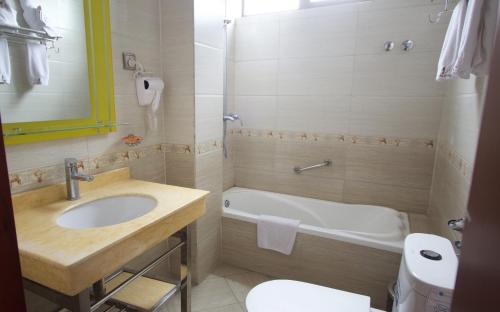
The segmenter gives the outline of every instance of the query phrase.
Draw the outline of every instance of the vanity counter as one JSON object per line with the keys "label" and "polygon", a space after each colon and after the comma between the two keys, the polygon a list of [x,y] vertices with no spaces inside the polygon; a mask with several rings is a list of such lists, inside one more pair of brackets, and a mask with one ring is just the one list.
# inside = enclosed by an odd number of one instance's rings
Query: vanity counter
{"label": "vanity counter", "polygon": [[[74,296],[100,279],[113,273],[128,262],[195,221],[204,214],[206,191],[185,188],[130,179],[128,167],[97,175],[94,181],[89,183],[80,183],[81,198],[70,202],[66,198],[66,184],[60,184],[19,194],[13,196],[14,211],[21,265],[23,277],[69,296]],[[58,225],[56,221],[64,212],[79,205],[98,199],[121,195],[143,195],[153,197],[157,202],[157,207],[143,216],[124,223],[96,228],[78,229],[64,228]]]}

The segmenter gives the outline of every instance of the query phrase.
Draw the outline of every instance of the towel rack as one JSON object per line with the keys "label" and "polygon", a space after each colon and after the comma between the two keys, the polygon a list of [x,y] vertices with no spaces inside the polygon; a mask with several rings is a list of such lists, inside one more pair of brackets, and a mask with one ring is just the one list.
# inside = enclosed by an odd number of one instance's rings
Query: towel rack
{"label": "towel rack", "polygon": [[4,25],[0,25],[0,36],[4,36],[10,38],[20,39],[27,40],[34,40],[46,45],[49,42],[53,43],[62,37],[53,37],[42,31],[21,27],[17,27]]}
{"label": "towel rack", "polygon": [[[437,14],[435,18],[433,18],[431,14],[428,15],[428,19],[431,24],[434,24],[439,23],[443,15],[448,13],[452,11],[450,10],[449,5],[449,0],[445,0],[444,9]],[[436,0],[431,0],[431,2],[434,2]]]}

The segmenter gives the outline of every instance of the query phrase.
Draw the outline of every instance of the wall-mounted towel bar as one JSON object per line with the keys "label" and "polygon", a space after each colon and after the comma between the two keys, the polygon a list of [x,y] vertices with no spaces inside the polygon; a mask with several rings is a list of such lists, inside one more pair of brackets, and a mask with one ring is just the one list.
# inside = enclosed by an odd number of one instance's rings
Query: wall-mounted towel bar
{"label": "wall-mounted towel bar", "polygon": [[54,42],[61,38],[59,37],[51,37],[46,33],[42,31],[21,27],[16,27],[4,25],[0,25],[0,35],[5,36],[8,38],[12,38],[26,40],[32,40],[41,42],[42,44],[46,44],[49,42],[53,43]]}
{"label": "wall-mounted towel bar", "polygon": [[[445,0],[444,9],[435,15],[435,17],[431,16],[433,15],[431,14],[428,15],[428,19],[429,23],[434,24],[439,23],[443,16],[444,15],[449,13],[453,11],[451,10],[450,9],[449,0]],[[431,2],[435,2],[435,0],[431,0]]]}
{"label": "wall-mounted towel bar", "polygon": [[332,161],[330,160],[325,160],[325,161],[319,164],[317,164],[305,167],[300,167],[298,166],[294,167],[294,172],[298,174],[303,173],[301,172],[317,168],[330,166],[332,165]]}

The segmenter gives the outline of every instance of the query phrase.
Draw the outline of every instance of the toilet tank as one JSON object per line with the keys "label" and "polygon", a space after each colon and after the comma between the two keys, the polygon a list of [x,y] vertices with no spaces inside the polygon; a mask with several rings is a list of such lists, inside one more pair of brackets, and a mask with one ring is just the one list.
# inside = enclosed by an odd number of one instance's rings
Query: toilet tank
{"label": "toilet tank", "polygon": [[393,311],[398,312],[449,312],[455,283],[458,261],[453,248],[449,240],[435,235],[417,233],[409,235],[405,240],[403,253],[395,293],[395,297]]}

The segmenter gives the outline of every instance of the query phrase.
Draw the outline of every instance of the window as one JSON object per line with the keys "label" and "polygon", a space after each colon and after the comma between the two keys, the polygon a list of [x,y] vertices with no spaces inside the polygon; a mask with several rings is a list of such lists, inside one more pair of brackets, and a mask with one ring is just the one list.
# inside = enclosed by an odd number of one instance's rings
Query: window
{"label": "window", "polygon": [[279,12],[283,11],[310,8],[350,2],[355,2],[366,1],[368,0],[243,0],[243,15],[245,16]]}
{"label": "window", "polygon": [[299,9],[300,7],[300,0],[244,0],[244,15],[253,15],[269,13]]}

